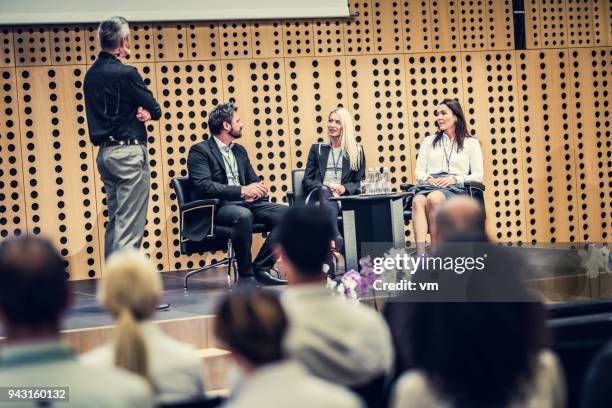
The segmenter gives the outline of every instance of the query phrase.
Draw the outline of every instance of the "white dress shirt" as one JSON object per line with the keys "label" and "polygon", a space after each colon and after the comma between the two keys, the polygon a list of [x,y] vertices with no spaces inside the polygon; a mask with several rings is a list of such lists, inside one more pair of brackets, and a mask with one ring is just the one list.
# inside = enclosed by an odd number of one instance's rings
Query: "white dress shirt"
{"label": "white dress shirt", "polygon": [[[166,403],[182,401],[204,396],[203,367],[202,361],[192,346],[178,341],[163,332],[155,322],[145,322],[138,325],[145,339],[149,360],[149,368],[153,382],[157,391],[157,401]],[[81,355],[82,363],[93,366],[113,367],[114,363],[114,344],[110,343],[101,346]]]}
{"label": "white dress shirt", "polygon": [[221,152],[225,168],[228,181],[228,185],[233,186],[240,186],[238,167],[234,154],[232,150],[232,145],[227,145],[221,141],[217,137],[213,137],[215,141]]}
{"label": "white dress shirt", "polygon": [[304,367],[297,362],[289,360],[265,366],[258,369],[239,383],[233,394],[223,406],[225,408],[253,408],[257,407],[278,408],[359,408],[363,406],[359,398],[348,390],[310,375]]}
{"label": "white dress shirt", "polygon": [[[18,344],[4,344],[0,350],[0,386],[29,387],[68,387],[68,403],[54,402],[53,407],[96,408],[139,408],[152,407],[154,402],[151,389],[145,380],[138,376],[121,369],[110,367],[89,367],[81,363],[70,347],[59,340],[44,341]],[[0,402],[0,407],[23,408],[42,406],[35,402],[14,402]]]}
{"label": "white dress shirt", "polygon": [[479,140],[473,137],[468,137],[464,139],[464,145],[462,151],[457,151],[457,145],[454,143],[444,134],[442,138],[435,148],[433,146],[435,135],[426,137],[420,147],[416,163],[415,178],[417,183],[424,183],[428,177],[438,173],[448,173],[456,177],[458,185],[470,181],[483,182],[483,158]]}
{"label": "white dress shirt", "polygon": [[[512,401],[507,408],[534,408],[547,407],[556,408],[565,407],[565,386],[560,366],[555,354],[549,351],[543,351],[539,354],[532,382],[526,387],[524,400]],[[441,398],[433,388],[426,375],[421,370],[413,370],[405,373],[395,383],[390,408],[420,407],[418,408],[451,408],[452,404]]]}
{"label": "white dress shirt", "polygon": [[329,289],[319,284],[300,284],[287,287],[282,294],[282,302],[289,319],[289,329],[285,342],[286,350],[318,377],[347,386],[357,386],[365,384],[391,371],[393,356],[393,347],[389,330],[381,315],[369,307],[350,303],[333,295]]}

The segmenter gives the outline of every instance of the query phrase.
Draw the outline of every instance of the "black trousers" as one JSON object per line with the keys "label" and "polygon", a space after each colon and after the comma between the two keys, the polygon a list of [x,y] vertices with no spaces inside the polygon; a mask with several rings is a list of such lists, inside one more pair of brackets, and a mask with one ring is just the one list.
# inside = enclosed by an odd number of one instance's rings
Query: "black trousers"
{"label": "black trousers", "polygon": [[233,228],[231,238],[236,257],[239,277],[253,276],[254,271],[269,271],[275,262],[271,244],[271,234],[269,234],[254,261],[252,261],[251,252],[253,228],[254,223],[263,223],[271,229],[277,226],[288,208],[287,206],[260,200],[239,205],[232,204],[222,205],[216,212],[216,224]]}
{"label": "black trousers", "polygon": [[338,203],[329,200],[333,197],[333,193],[326,185],[321,187],[318,187],[312,190],[308,204],[318,204],[326,209],[330,218],[331,225],[332,223],[335,244],[337,249],[341,250],[343,246],[343,238],[338,228],[338,217],[340,210]]}

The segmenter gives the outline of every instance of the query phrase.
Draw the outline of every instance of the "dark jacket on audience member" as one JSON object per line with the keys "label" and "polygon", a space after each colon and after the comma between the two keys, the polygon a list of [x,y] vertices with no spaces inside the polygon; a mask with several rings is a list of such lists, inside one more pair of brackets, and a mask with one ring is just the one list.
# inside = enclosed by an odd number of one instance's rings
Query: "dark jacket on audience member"
{"label": "dark jacket on audience member", "polygon": [[[316,188],[321,186],[325,177],[325,173],[331,148],[330,144],[316,143],[312,145],[309,153],[303,181],[303,187],[306,194]],[[360,182],[365,179],[365,157],[362,148],[361,153],[361,167],[357,170],[351,170],[348,158],[343,155],[342,162],[342,169],[341,184],[345,187],[347,195],[359,194]]]}
{"label": "dark jacket on audience member", "polygon": [[90,139],[95,146],[107,140],[111,136],[116,140],[122,140],[137,139],[146,142],[147,135],[145,123],[138,120],[136,116],[138,107],[142,107],[149,112],[153,120],[158,120],[161,116],[161,108],[144,82],[138,71],[135,67],[124,64],[108,52],[102,51],[95,62],[87,72],[84,79],[84,94]]}

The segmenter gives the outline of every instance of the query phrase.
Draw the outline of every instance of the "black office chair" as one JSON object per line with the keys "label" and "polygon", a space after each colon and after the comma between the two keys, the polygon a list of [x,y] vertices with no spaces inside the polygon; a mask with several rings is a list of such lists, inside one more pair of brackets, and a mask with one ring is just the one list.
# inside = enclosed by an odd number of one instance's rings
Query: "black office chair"
{"label": "black office chair", "polygon": [[[484,195],[485,187],[483,183],[473,181],[464,183],[464,185],[468,191],[470,196],[479,202],[480,202],[484,210],[485,206],[484,199]],[[403,214],[405,223],[411,221],[412,217],[412,200],[414,197],[414,192],[413,194],[408,195],[405,202]],[[412,188],[416,185],[404,183],[400,185],[400,190],[404,192],[412,192]]]}
{"label": "black office chair", "polygon": [[[171,180],[171,185],[175,191],[179,207],[180,233],[180,254],[187,255],[222,250],[227,250],[227,257],[213,264],[188,272],[184,279],[184,286],[187,290],[189,277],[215,267],[224,265],[228,265],[228,285],[237,280],[237,269],[235,263],[235,255],[231,241],[232,227],[215,225],[215,211],[221,200],[213,199],[191,200],[191,182],[188,177],[178,177]],[[186,238],[183,232],[186,225],[196,217],[200,223],[203,218],[210,221],[206,237],[203,241],[193,241]],[[269,232],[270,230],[265,224],[257,223],[253,225],[253,233]]]}

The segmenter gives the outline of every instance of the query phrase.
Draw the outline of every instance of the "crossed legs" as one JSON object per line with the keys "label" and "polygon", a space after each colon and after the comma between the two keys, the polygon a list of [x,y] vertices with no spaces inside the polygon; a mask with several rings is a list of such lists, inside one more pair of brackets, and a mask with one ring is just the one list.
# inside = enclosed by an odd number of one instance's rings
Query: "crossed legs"
{"label": "crossed legs", "polygon": [[418,253],[423,253],[425,249],[426,239],[427,233],[433,229],[435,225],[434,220],[435,212],[441,203],[446,199],[444,194],[440,191],[434,191],[426,195],[422,194],[414,196],[412,203],[412,222],[415,241]]}

